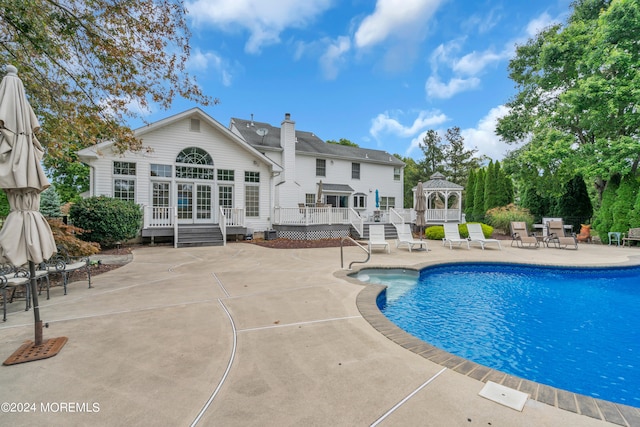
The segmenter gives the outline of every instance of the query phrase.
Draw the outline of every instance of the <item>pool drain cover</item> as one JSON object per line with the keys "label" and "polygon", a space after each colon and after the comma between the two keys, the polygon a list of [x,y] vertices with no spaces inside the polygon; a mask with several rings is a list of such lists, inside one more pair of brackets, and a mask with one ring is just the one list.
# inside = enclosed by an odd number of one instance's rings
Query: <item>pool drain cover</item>
{"label": "pool drain cover", "polygon": [[527,400],[529,395],[496,383],[488,381],[478,395],[500,404],[519,411],[521,412]]}
{"label": "pool drain cover", "polygon": [[3,365],[11,365],[49,358],[54,356],[58,353],[68,340],[67,337],[59,337],[46,340],[39,346],[35,346],[33,341],[27,341],[6,360],[4,361]]}

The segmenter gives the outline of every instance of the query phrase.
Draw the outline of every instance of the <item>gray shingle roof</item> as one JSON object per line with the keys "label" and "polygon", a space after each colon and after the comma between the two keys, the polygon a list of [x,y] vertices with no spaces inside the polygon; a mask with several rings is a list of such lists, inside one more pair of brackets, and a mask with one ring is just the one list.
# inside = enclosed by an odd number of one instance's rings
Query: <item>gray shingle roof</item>
{"label": "gray shingle roof", "polygon": [[[297,140],[296,151],[301,154],[315,155],[319,156],[336,157],[363,162],[385,163],[399,167],[404,166],[403,162],[394,156],[384,151],[364,148],[346,146],[326,143],[313,133],[304,131],[296,130],[296,136]],[[251,145],[258,150],[281,149],[280,142],[280,128],[272,126],[267,123],[235,118],[230,119],[234,124],[244,139]],[[262,128],[266,129],[267,133],[263,138],[255,131]]]}
{"label": "gray shingle roof", "polygon": [[349,185],[343,184],[331,184],[323,183],[323,192],[331,192],[329,191],[337,192],[341,192],[352,193],[355,191]]}
{"label": "gray shingle roof", "polygon": [[429,180],[423,183],[423,189],[440,189],[459,190],[463,190],[464,187],[454,183],[445,180],[445,176],[437,172],[432,175]]}

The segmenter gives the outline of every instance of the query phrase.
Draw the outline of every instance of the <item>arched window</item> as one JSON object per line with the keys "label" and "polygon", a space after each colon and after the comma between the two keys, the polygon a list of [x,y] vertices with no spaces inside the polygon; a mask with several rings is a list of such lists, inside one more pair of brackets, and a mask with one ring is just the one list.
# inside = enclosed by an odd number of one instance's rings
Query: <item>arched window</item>
{"label": "arched window", "polygon": [[203,149],[196,147],[190,147],[181,151],[176,158],[176,178],[184,178],[210,180],[214,180],[214,170],[212,157]]}

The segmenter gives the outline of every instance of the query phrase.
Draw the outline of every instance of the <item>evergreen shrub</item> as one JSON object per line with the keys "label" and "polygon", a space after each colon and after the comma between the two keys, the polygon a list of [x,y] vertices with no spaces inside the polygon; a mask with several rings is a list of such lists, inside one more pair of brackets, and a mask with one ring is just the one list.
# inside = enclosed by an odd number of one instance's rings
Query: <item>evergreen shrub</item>
{"label": "evergreen shrub", "polygon": [[427,227],[425,231],[425,235],[426,239],[433,240],[442,240],[444,237],[444,230],[443,226],[430,226],[432,227]]}
{"label": "evergreen shrub", "polygon": [[96,242],[107,247],[114,246],[116,242],[123,242],[137,237],[141,227],[142,219],[142,208],[135,203],[104,196],[84,199],[73,205],[70,209],[69,215],[74,225],[85,230],[80,237],[84,240]]}

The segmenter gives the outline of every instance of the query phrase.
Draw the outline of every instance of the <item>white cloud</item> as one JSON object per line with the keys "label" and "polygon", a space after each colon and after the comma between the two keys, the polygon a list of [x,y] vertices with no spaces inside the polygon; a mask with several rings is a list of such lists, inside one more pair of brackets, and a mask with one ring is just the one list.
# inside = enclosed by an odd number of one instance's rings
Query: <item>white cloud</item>
{"label": "white cloud", "polygon": [[444,44],[440,44],[430,55],[430,60],[431,68],[432,72],[436,73],[438,69],[440,64],[444,64],[451,68],[455,62],[454,55],[460,50],[464,42],[464,38],[459,38],[450,41]]}
{"label": "white cloud", "polygon": [[385,134],[390,134],[397,137],[404,138],[415,135],[427,127],[431,127],[442,124],[448,119],[446,115],[436,110],[437,111],[420,111],[417,117],[409,127],[402,124],[397,118],[391,116],[389,111],[379,114],[372,120],[372,124],[369,133],[376,139]]}
{"label": "white cloud", "polygon": [[450,79],[448,83],[443,83],[438,76],[434,76],[429,77],[425,85],[426,92],[429,98],[448,99],[461,92],[474,89],[480,85],[480,78],[473,77],[466,79],[456,77]]}
{"label": "white cloud", "polygon": [[536,18],[531,20],[528,24],[526,28],[526,35],[528,38],[536,36],[539,32],[548,27],[552,25],[556,24],[560,22],[558,18],[553,18],[546,12]]}
{"label": "white cloud", "polygon": [[377,0],[376,7],[373,13],[364,19],[357,30],[354,37],[355,41],[355,45],[359,48],[364,48],[376,45],[384,41],[391,36],[398,37],[405,37],[415,32],[416,27],[424,27],[443,1],[444,0],[405,0],[401,1],[393,0]]}
{"label": "white cloud", "polygon": [[344,55],[351,49],[351,42],[349,38],[344,36],[340,36],[336,40],[331,42],[327,48],[324,54],[320,57],[319,61],[325,77],[326,78],[331,80],[336,78],[339,71],[340,65],[344,63]]}
{"label": "white cloud", "polygon": [[[455,54],[461,50],[466,38],[461,37],[440,45],[434,49],[430,56],[430,60],[432,75],[427,79],[425,87],[428,98],[448,99],[459,93],[477,88],[481,82],[479,77],[487,67],[498,62],[507,60],[514,55],[516,45],[526,43],[528,39],[534,36],[541,30],[559,22],[559,18],[553,18],[546,12],[531,20],[526,26],[525,35],[519,38],[513,39],[506,43],[500,52],[490,48],[483,51],[474,51],[456,59]],[[450,69],[452,76],[446,84],[439,78],[439,72],[445,74]],[[495,21],[493,10],[487,19]],[[480,22],[474,17],[470,24],[476,25]],[[446,66],[447,70],[441,70]]]}
{"label": "white cloud", "polygon": [[500,138],[495,132],[498,119],[508,114],[508,108],[503,105],[491,109],[487,115],[480,120],[475,128],[465,129],[461,130],[461,134],[464,139],[466,148],[474,148],[478,150],[478,155],[485,155],[494,160],[501,160],[507,152],[517,148],[517,145],[512,144],[508,144],[500,140]]}
{"label": "white cloud", "polygon": [[224,86],[231,86],[234,72],[232,67],[228,61],[214,52],[203,52],[198,48],[196,48],[190,57],[187,66],[190,71],[195,74],[202,74],[207,72],[211,69],[215,71],[220,77],[221,81]]}
{"label": "white cloud", "polygon": [[197,25],[211,25],[223,30],[233,31],[239,29],[247,30],[250,34],[244,49],[250,53],[259,53],[264,46],[280,43],[280,34],[288,28],[303,28],[311,21],[331,7],[332,0],[307,0],[303,1],[295,0],[196,0],[185,3],[190,19]]}
{"label": "white cloud", "polygon": [[505,51],[496,53],[491,50],[489,50],[482,52],[472,52],[455,61],[452,68],[455,72],[467,75],[476,75],[483,71],[488,65],[508,58],[508,52]]}

